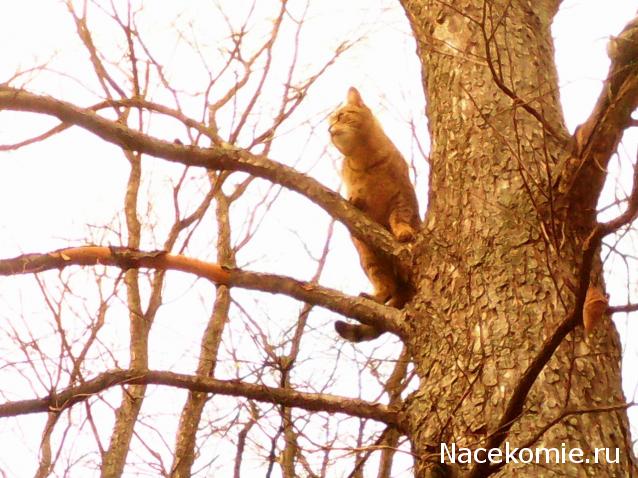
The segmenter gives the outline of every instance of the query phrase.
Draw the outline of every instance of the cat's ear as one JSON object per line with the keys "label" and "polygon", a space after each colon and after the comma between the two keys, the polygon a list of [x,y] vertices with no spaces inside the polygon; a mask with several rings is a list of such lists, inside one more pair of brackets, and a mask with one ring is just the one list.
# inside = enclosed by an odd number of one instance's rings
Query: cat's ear
{"label": "cat's ear", "polygon": [[353,105],[358,106],[360,107],[364,105],[362,98],[359,92],[356,88],[352,87],[350,87],[348,91],[347,98],[347,103]]}

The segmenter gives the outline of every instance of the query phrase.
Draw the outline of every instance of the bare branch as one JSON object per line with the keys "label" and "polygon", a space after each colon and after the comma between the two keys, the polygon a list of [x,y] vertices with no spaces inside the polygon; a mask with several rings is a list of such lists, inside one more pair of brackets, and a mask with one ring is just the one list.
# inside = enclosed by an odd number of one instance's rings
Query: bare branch
{"label": "bare branch", "polygon": [[47,270],[58,269],[73,265],[106,265],[119,267],[125,270],[139,268],[150,268],[162,270],[175,270],[194,274],[218,284],[278,294],[284,294],[305,302],[321,306],[364,323],[401,336],[401,311],[382,305],[365,298],[349,296],[338,291],[313,284],[278,275],[251,272],[232,268],[225,268],[219,265],[180,255],[169,254],[164,251],[145,252],[119,247],[86,246],[82,247],[68,248],[41,254],[27,254],[10,259],[0,260],[0,275],[11,275],[42,272]]}
{"label": "bare branch", "polygon": [[68,125],[63,124],[59,124],[45,132],[41,134],[31,138],[21,141],[17,143],[5,145],[6,144],[0,145],[0,151],[11,151],[19,149],[23,147],[28,146],[35,143],[40,142],[61,132],[67,129]]}
{"label": "bare branch", "polygon": [[59,411],[88,399],[94,395],[118,385],[164,385],[193,391],[248,398],[264,402],[305,409],[311,411],[322,411],[330,413],[344,413],[352,416],[371,419],[398,427],[400,423],[400,413],[384,405],[322,393],[317,394],[301,392],[232,380],[228,381],[163,371],[112,370],[103,373],[84,383],[38,399],[9,402],[0,405],[0,417],[7,417],[25,414]]}
{"label": "bare branch", "polygon": [[618,37],[612,38],[608,49],[611,61],[610,68],[598,100],[588,119],[578,127],[573,136],[573,156],[562,172],[564,182],[563,189],[570,192],[572,204],[588,205],[592,210],[595,206],[606,176],[606,167],[611,156],[616,150],[625,129],[631,126],[633,122],[631,115],[638,106],[638,44],[638,16],[628,23]]}
{"label": "bare branch", "polygon": [[595,233],[599,235],[601,239],[605,236],[614,232],[632,222],[638,214],[638,163],[634,166],[632,191],[630,195],[627,199],[627,208],[621,215],[616,218],[598,226],[598,230]]}
{"label": "bare branch", "polygon": [[216,147],[208,149],[191,146],[185,146],[157,139],[128,127],[124,124],[101,117],[89,109],[81,108],[67,102],[0,85],[0,109],[34,112],[54,116],[63,122],[79,126],[107,141],[123,148],[174,162],[217,170],[243,171],[284,186],[307,197],[325,210],[336,219],[344,223],[351,233],[382,253],[399,258],[403,262],[408,262],[410,255],[410,247],[399,244],[387,230],[367,217],[336,193],[330,190],[312,178],[300,173],[292,168],[259,155],[254,155],[242,149],[231,147]]}
{"label": "bare branch", "polygon": [[622,305],[610,306],[607,309],[605,313],[610,315],[616,313],[627,313],[631,312],[638,311],[638,304],[635,304],[631,303],[633,304],[626,304]]}

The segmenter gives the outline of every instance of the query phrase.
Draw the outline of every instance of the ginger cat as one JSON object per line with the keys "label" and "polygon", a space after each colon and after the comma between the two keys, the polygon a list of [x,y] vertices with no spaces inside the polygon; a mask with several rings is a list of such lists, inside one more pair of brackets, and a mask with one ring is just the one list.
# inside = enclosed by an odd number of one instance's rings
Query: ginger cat
{"label": "ginger cat", "polygon": [[[348,91],[346,104],[331,114],[329,130],[332,142],[344,156],[341,175],[347,191],[348,200],[354,205],[391,232],[401,243],[413,240],[420,223],[416,195],[409,178],[408,166],[400,153],[384,132],[369,108],[364,104],[360,93],[353,86]],[[353,237],[353,241],[359,255],[362,268],[372,284],[375,292],[372,299],[400,309],[410,297],[412,290],[397,274],[391,262],[375,253],[364,243]],[[383,332],[369,325],[355,325],[337,321],[334,328],[344,339],[355,342],[372,340]]]}

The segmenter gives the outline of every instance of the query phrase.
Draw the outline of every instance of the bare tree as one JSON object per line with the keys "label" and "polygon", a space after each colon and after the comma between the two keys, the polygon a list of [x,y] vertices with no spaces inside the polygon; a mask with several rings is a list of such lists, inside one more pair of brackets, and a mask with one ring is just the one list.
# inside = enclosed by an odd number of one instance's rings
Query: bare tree
{"label": "bare tree", "polygon": [[[59,98],[37,82],[38,78],[75,76],[46,64],[23,69],[0,85],[0,109],[55,119],[48,131],[1,146],[6,151],[45,145],[74,127],[96,137],[95,147],[116,146],[128,166],[120,209],[101,225],[87,227],[86,237],[42,253],[26,253],[0,261],[7,285],[28,273],[29,302],[39,294],[40,309],[7,313],[2,368],[2,420],[16,424],[28,414],[42,414],[36,476],[64,475],[95,468],[103,478],[140,474],[182,477],[213,474],[275,476],[394,476],[410,462],[413,476],[631,476],[636,472],[620,375],[620,341],[610,319],[582,328],[584,306],[604,303],[603,258],[624,253],[619,245],[638,213],[638,173],[634,172],[633,189],[605,212],[617,214],[599,223],[596,209],[610,164],[638,102],[638,19],[631,20],[609,46],[611,65],[594,110],[572,136],[566,128],[561,108],[550,27],[561,2],[492,0],[440,1],[402,0],[422,66],[430,140],[427,212],[417,241],[404,245],[335,192],[312,164],[320,156],[308,144],[327,144],[322,120],[334,104],[311,116],[302,110],[323,75],[357,40],[348,37],[323,59],[301,66],[309,3],[288,1],[247,3],[237,10],[209,7],[205,12],[228,26],[222,41],[207,35],[207,18],[177,18],[172,26],[178,65],[172,65],[165,42],[153,38],[152,15],[131,3],[66,2],[66,7],[93,78],[82,81],[82,99]],[[417,293],[402,311],[321,284],[337,230],[337,223],[408,272]],[[335,314],[388,331],[382,349],[373,344],[354,347],[340,342],[331,329]],[[581,450],[588,463],[528,460],[488,461],[486,449],[502,453],[511,448]],[[314,265],[297,269],[270,254],[286,229],[303,221],[311,208],[314,221],[296,229],[299,243]],[[442,444],[473,451],[473,460],[443,460]],[[605,308],[606,315],[638,309],[630,302]],[[172,306],[180,294],[196,299],[186,308]],[[180,77],[181,61],[200,67]],[[165,334],[164,350],[155,348],[155,334]],[[198,336],[199,344],[182,340],[188,330]],[[635,259],[623,254],[629,270]]]}

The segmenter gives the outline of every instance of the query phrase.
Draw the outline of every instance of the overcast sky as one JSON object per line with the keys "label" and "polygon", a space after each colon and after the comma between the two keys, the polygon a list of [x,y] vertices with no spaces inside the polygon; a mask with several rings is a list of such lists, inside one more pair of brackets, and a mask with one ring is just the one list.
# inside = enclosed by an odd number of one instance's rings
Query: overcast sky
{"label": "overcast sky", "polygon": [[[270,156],[289,165],[305,156],[299,167],[334,188],[340,187],[333,162],[338,155],[331,147],[323,154],[328,141],[323,116],[343,100],[348,86],[357,86],[405,157],[414,160],[420,174],[417,183],[420,198],[425,198],[427,169],[408,124],[413,121],[419,138],[427,146],[420,68],[406,20],[396,0],[326,0],[310,2],[300,53],[300,75],[315,70],[343,40],[363,39],[336,63],[312,89],[305,108],[306,119],[298,115],[284,131],[287,140],[278,142]],[[101,144],[93,136],[72,129],[51,140],[13,153],[0,154],[0,257],[10,257],[26,252],[43,251],[74,243],[99,241],[99,237],[87,237],[87,224],[107,224],[121,207],[127,165],[117,148]],[[7,1],[0,16],[0,43],[3,47],[0,69],[0,84],[16,72],[48,64],[51,71],[30,75],[27,88],[83,104],[97,102],[91,90],[97,91],[84,50],[78,44],[74,27],[64,4],[49,0]],[[610,35],[617,34],[638,9],[638,2],[627,0],[565,0],[553,28],[563,107],[571,131],[590,113],[609,65],[605,47]],[[195,65],[200,59],[179,42],[172,25],[189,26],[210,49],[227,34],[226,24],[208,11],[212,2],[190,0],[179,2],[143,2],[148,13],[139,26],[173,72],[173,79],[186,90],[202,79],[203,71]],[[272,254],[265,258],[262,251],[248,252],[239,258],[256,269],[307,278],[313,265],[301,266],[305,253],[296,233],[288,229],[291,216],[298,230],[312,231],[319,224],[324,232],[328,219],[299,199],[287,201],[264,226],[263,237],[273,245]],[[344,229],[338,228],[323,284],[354,294],[367,287]],[[0,143],[10,143],[43,131],[56,122],[30,115],[0,112]],[[6,312],[40,297],[29,279],[0,279],[5,296],[0,301]],[[635,157],[636,134],[627,136],[610,168],[625,186],[631,158]],[[627,317],[615,317],[622,334],[627,371],[638,368],[635,325],[630,329]],[[609,261],[608,280],[613,304],[627,301],[626,273],[619,262]],[[25,433],[22,441],[12,442],[16,452],[0,455],[0,468],[15,471],[20,459],[11,461],[37,446],[40,424],[34,438]],[[232,22],[241,19],[251,1],[221,0],[220,4]],[[94,34],[104,48],[116,48],[116,42],[109,44],[110,35],[116,34],[107,23],[96,19]],[[169,324],[157,333],[155,345],[162,349],[173,343],[181,332]],[[636,399],[637,375],[627,372],[624,383],[628,400]],[[155,123],[153,133],[168,140],[181,135]],[[157,366],[175,366],[181,356],[158,357]],[[612,202],[618,185],[611,180],[602,201]],[[263,16],[272,16],[272,2],[259,1],[257,8],[263,10]],[[322,236],[310,233],[305,240],[314,248],[320,246]],[[307,118],[320,126],[313,133],[302,129]],[[291,1],[291,7],[301,14],[303,2]],[[0,429],[0,443],[8,443],[7,430]],[[155,209],[161,212],[164,202],[159,193]],[[630,409],[634,422],[638,423],[638,413]],[[255,23],[257,28],[268,28],[268,24]],[[630,293],[636,294],[634,282]]]}

